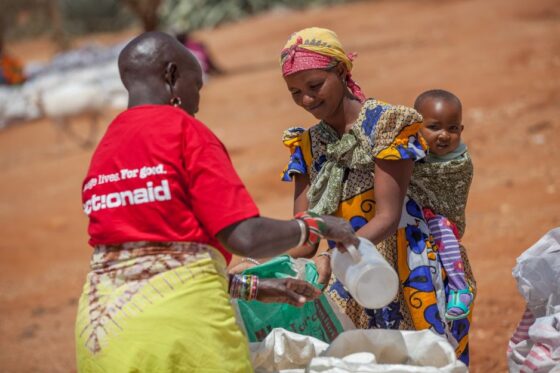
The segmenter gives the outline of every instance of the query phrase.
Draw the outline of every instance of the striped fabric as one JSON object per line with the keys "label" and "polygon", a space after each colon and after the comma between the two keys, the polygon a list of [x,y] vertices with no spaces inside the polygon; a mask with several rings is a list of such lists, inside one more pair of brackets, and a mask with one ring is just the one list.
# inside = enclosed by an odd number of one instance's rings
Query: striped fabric
{"label": "striped fabric", "polygon": [[531,311],[527,308],[526,308],[520,321],[515,331],[510,340],[508,348],[508,354],[511,350],[513,345],[515,345],[521,342],[529,339],[529,335],[528,331],[531,326],[535,322],[535,318]]}
{"label": "striped fabric", "polygon": [[[558,347],[554,345],[554,340],[558,341],[558,328],[547,322],[539,322],[528,308],[527,307],[514,333],[509,342],[507,353],[510,371],[524,373],[528,373],[560,371],[560,362],[556,352],[551,351],[551,349],[557,351]],[[537,319],[542,320],[543,318]]]}
{"label": "striped fabric", "polygon": [[468,285],[465,279],[464,266],[461,256],[459,242],[453,230],[451,222],[441,215],[434,215],[428,222],[429,229],[438,247],[439,256],[443,266],[448,276],[450,288],[454,290],[467,289]]}

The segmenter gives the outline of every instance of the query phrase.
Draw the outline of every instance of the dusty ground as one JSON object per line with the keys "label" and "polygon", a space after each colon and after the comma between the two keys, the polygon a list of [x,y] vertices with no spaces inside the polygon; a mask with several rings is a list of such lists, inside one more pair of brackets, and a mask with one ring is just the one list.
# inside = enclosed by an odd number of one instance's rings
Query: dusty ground
{"label": "dusty ground", "polygon": [[[279,141],[283,128],[296,124],[311,125],[314,119],[292,104],[279,73],[276,54],[291,31],[315,24],[335,29],[348,50],[359,52],[354,75],[367,94],[394,103],[411,104],[418,92],[437,87],[453,90],[464,102],[464,136],[475,161],[475,177],[468,208],[468,227],[465,241],[479,283],[479,293],[471,342],[473,372],[505,372],[505,348],[524,306],[510,273],[516,257],[548,230],[560,225],[560,37],[560,2],[556,0],[490,0],[416,1],[396,0],[392,1],[368,1],[322,10],[270,14],[203,34],[220,62],[231,74],[210,81],[203,90],[200,116],[228,146],[236,166],[265,215],[289,218],[291,209],[291,186],[282,184],[278,178],[288,154]],[[58,144],[48,119],[14,126],[0,133],[0,316],[0,372],[66,372],[75,370],[73,339],[74,313],[91,252],[86,243],[86,220],[81,211],[80,186],[91,154],[70,143]],[[55,49],[44,38],[7,46],[11,51],[25,59],[48,59]],[[99,35],[102,42],[121,40],[125,35]],[[107,112],[107,122],[115,113]]]}

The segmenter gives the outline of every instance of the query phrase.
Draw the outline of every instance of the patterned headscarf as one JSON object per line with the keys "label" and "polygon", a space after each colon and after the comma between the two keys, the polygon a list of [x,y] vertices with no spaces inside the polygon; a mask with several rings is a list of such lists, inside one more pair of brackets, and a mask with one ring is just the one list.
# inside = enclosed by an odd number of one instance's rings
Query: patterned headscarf
{"label": "patterned headscarf", "polygon": [[333,31],[324,28],[310,27],[292,34],[282,50],[281,55],[281,63],[283,75],[287,76],[303,70],[314,69],[327,69],[334,66],[339,62],[344,63],[347,69],[346,82],[348,88],[361,102],[365,101],[365,97],[360,87],[351,77],[351,72],[353,65],[352,61],[356,57],[356,53],[346,54],[337,36]]}

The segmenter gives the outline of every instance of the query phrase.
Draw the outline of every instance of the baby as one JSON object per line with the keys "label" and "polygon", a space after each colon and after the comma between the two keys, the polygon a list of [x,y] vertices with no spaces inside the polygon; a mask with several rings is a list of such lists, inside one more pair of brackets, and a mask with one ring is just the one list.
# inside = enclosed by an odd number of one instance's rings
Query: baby
{"label": "baby", "polygon": [[465,227],[465,209],[473,172],[472,163],[465,144],[461,142],[462,124],[462,106],[460,100],[452,93],[442,90],[431,90],[423,93],[416,99],[414,107],[424,117],[424,124],[420,132],[428,144],[429,152],[425,162],[416,164],[410,187],[413,197],[424,209],[424,214],[438,249],[440,260],[447,274],[449,289],[449,294],[445,317],[449,320],[456,320],[464,318],[470,313],[470,309],[474,296],[465,274],[465,266],[462,258],[459,240],[463,235]]}

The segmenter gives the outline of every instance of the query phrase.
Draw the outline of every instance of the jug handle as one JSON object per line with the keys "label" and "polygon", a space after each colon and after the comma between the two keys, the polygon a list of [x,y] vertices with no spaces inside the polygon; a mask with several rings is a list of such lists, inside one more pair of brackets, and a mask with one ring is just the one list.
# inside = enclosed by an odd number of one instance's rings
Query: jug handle
{"label": "jug handle", "polygon": [[358,262],[361,260],[361,256],[355,245],[349,245],[344,247],[346,248],[346,249],[349,254],[353,260],[354,262]]}

